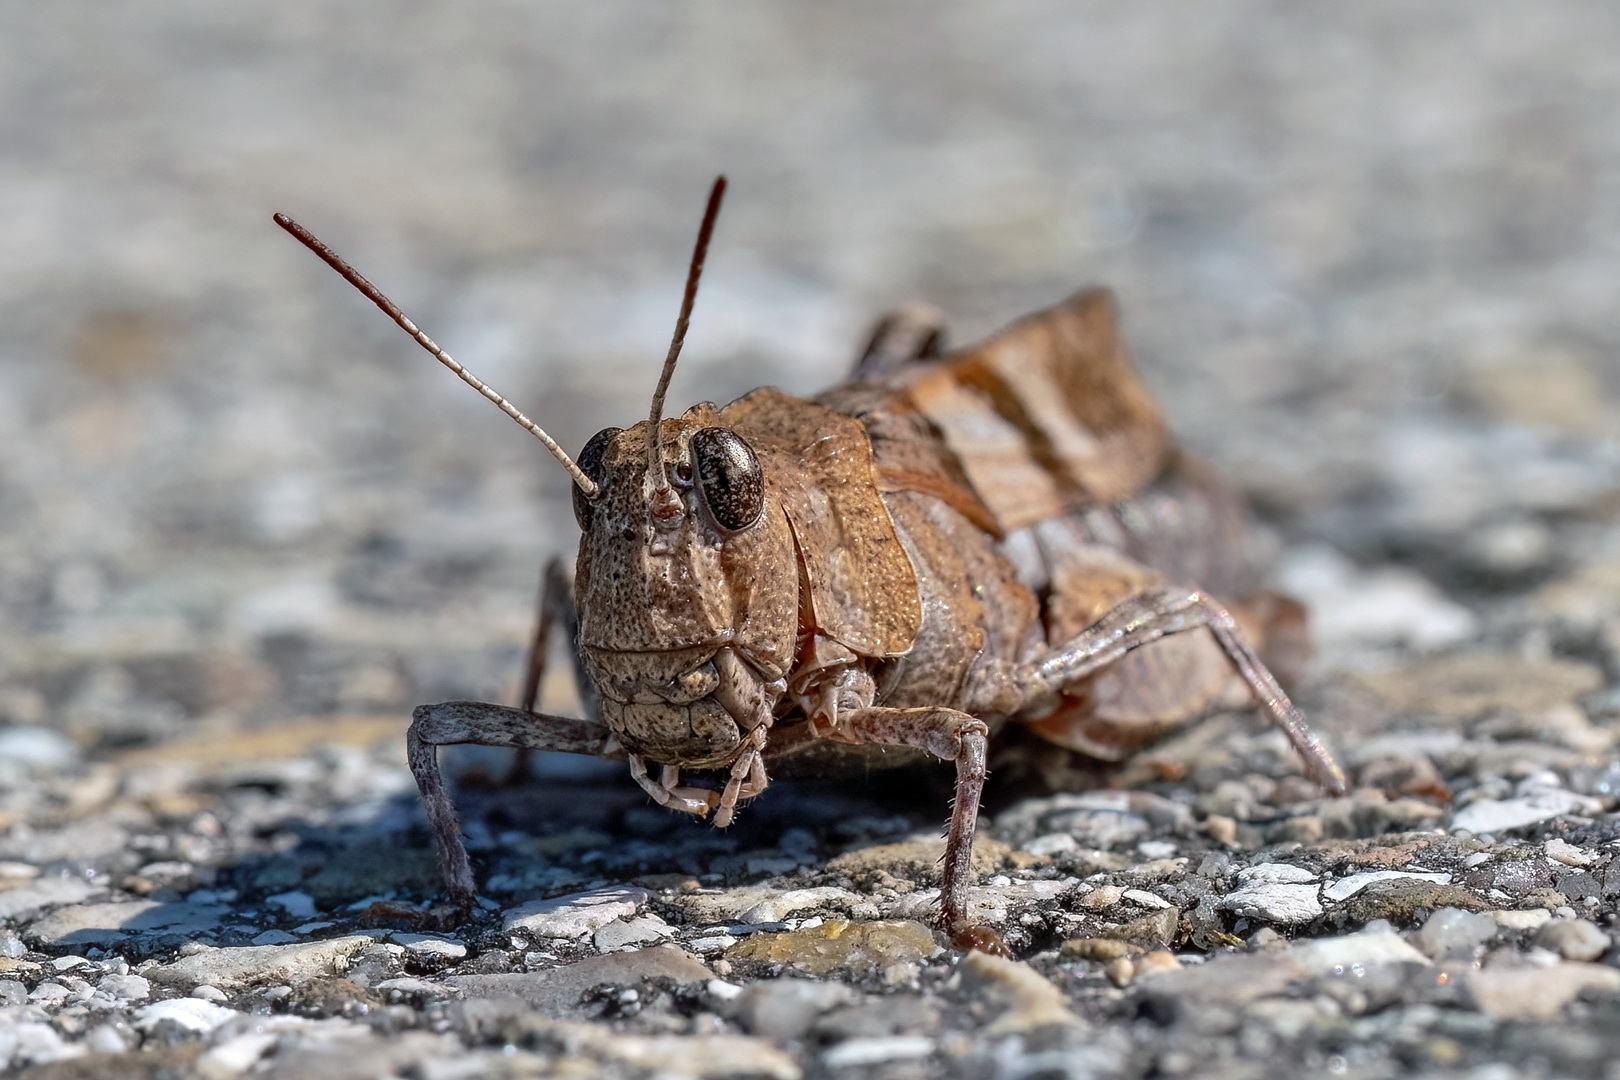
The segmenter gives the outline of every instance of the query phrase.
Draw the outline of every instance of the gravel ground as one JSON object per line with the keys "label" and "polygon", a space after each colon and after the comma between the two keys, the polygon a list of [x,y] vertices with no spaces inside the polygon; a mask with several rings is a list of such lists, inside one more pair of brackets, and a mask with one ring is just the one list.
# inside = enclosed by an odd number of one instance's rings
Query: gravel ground
{"label": "gravel ground", "polygon": [[[37,1077],[675,1076],[862,1077],[1615,1077],[1620,1051],[1620,334],[1614,267],[1620,264],[1620,13],[1603,2],[1110,4],[393,5],[295,0],[259,6],[167,2],[8,5],[0,13],[0,1067]],[[1342,753],[1356,790],[1324,800],[1252,715],[1221,715],[1117,770],[999,776],[986,805],[975,906],[1016,947],[1016,963],[946,950],[925,925],[947,789],[942,783],[778,784],[723,833],[655,809],[618,768],[548,757],[515,787],[498,752],[449,755],[488,904],[470,923],[444,925],[430,843],[402,752],[410,706],[456,696],[511,701],[542,560],[574,543],[564,478],[521,433],[442,372],[267,221],[273,209],[296,215],[350,256],[452,351],[571,445],[642,412],[674,312],[703,190],[719,168],[733,181],[674,399],[723,401],[761,383],[806,393],[839,380],[871,317],[903,299],[938,303],[963,341],[1094,280],[1118,287],[1141,367],[1184,438],[1246,488],[1280,543],[1276,583],[1310,603],[1321,655],[1300,702]]]}

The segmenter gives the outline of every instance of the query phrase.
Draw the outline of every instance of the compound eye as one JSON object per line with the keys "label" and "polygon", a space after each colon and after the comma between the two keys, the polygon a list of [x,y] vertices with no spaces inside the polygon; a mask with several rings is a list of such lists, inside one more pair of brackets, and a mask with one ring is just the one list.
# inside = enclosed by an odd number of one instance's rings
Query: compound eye
{"label": "compound eye", "polygon": [[[611,440],[623,430],[616,427],[609,427],[599,432],[589,440],[576,459],[581,470],[599,486],[598,499],[607,477],[602,463]],[[582,531],[589,529],[594,509],[593,501],[585,496],[578,486],[574,485],[572,491],[573,506],[576,519]]]}
{"label": "compound eye", "polygon": [[699,430],[690,440],[691,455],[695,465],[698,484],[713,520],[724,530],[734,532],[749,528],[761,518],[764,506],[763,477],[757,457],[746,441],[729,429],[712,427]]}

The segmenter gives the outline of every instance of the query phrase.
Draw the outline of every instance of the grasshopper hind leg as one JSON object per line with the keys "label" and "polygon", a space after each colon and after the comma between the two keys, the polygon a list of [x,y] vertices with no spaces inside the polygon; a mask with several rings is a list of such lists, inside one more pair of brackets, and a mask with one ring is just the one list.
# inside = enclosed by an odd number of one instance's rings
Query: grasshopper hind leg
{"label": "grasshopper hind leg", "polygon": [[1268,718],[1286,735],[1314,779],[1331,795],[1341,795],[1348,789],[1347,778],[1329,750],[1312,730],[1225,607],[1198,589],[1160,588],[1141,592],[1110,609],[1100,620],[1016,676],[1012,713],[1023,703],[1050,697],[1068,685],[1109,665],[1131,651],[1169,635],[1207,627]]}

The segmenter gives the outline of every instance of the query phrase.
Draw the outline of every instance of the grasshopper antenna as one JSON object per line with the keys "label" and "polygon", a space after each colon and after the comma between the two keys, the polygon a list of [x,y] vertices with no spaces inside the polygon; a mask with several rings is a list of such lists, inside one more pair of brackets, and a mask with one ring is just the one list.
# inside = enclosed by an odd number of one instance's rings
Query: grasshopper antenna
{"label": "grasshopper antenna", "polygon": [[[539,426],[457,362],[405,315],[402,310],[337,254],[308,230],[284,214],[273,214],[276,223],[314,253],[377,306],[440,362],[537,438],[568,472],[586,498],[595,498],[600,486],[586,475],[560,445]],[[687,309],[695,286],[689,282]],[[684,311],[679,334],[685,331],[685,316]]]}
{"label": "grasshopper antenna", "polygon": [[661,494],[669,490],[668,479],[665,473],[659,430],[665,398],[687,331],[708,248],[727,183],[723,174],[716,178],[711,189],[691,260],[682,303],[671,344],[653,395],[650,414],[649,449],[649,473],[655,492]]}

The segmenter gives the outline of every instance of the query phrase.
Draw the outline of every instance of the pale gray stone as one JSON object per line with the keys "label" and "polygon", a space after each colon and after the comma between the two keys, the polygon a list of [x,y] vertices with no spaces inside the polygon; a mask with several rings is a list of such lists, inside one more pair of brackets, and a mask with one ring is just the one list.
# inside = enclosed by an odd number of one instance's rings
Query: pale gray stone
{"label": "pale gray stone", "polygon": [[1582,961],[1594,961],[1600,958],[1608,948],[1611,942],[1610,936],[1586,919],[1561,919],[1546,924],[1538,932],[1535,939],[1537,944],[1559,954],[1567,960]]}
{"label": "pale gray stone", "polygon": [[[592,957],[573,964],[535,972],[452,976],[443,979],[444,983],[461,991],[468,999],[520,998],[524,1005],[548,1016],[561,1017],[580,1015],[588,1009],[581,1001],[581,994],[599,984],[636,986],[648,978],[667,977],[680,984],[711,981],[713,973],[689,954],[671,944]],[[469,1000],[466,1007],[478,1011]]]}
{"label": "pale gray stone", "polygon": [[812,888],[781,891],[749,907],[738,915],[739,921],[751,924],[778,922],[797,912],[816,907],[829,906],[845,912],[851,906],[861,902],[861,897],[843,888],[831,887]]}
{"label": "pale gray stone", "polygon": [[1405,941],[1400,935],[1386,931],[1372,931],[1312,940],[1296,944],[1291,951],[1292,958],[1314,974],[1341,974],[1357,965],[1365,969],[1376,965],[1412,963],[1426,965],[1430,962],[1427,957]]}
{"label": "pale gray stone", "polygon": [[424,958],[431,958],[442,961],[454,961],[462,959],[467,955],[467,949],[465,945],[457,941],[443,937],[424,934],[396,932],[390,936],[390,940],[403,947],[408,954]]}
{"label": "pale gray stone", "polygon": [[607,924],[596,931],[593,938],[593,943],[599,952],[609,952],[628,947],[655,943],[672,937],[676,931],[657,915],[647,915],[626,921],[622,920]]}
{"label": "pale gray stone", "polygon": [[351,957],[374,942],[370,936],[355,935],[322,941],[292,944],[210,949],[146,971],[147,978],[160,985],[186,989],[206,984],[225,990],[270,983],[295,985],[323,975],[340,974],[345,970]]}
{"label": "pale gray stone", "polygon": [[1478,834],[1490,834],[1523,827],[1569,813],[1593,813],[1601,811],[1601,804],[1594,800],[1563,789],[1543,788],[1509,800],[1478,799],[1453,815],[1452,827]]}
{"label": "pale gray stone", "polygon": [[62,907],[28,925],[23,936],[34,943],[58,947],[98,945],[107,946],[136,935],[171,935],[190,937],[214,931],[229,910],[226,906],[137,900]]}
{"label": "pale gray stone", "polygon": [[50,876],[37,878],[27,885],[0,892],[0,919],[11,920],[27,918],[42,909],[55,905],[79,903],[105,893],[105,888],[75,876]]}
{"label": "pale gray stone", "polygon": [[210,1032],[241,1014],[236,1011],[214,1003],[195,998],[185,997],[156,1002],[136,1010],[131,1021],[138,1031],[150,1031],[163,1021],[172,1021],[187,1030],[202,1033]]}
{"label": "pale gray stone", "polygon": [[49,1024],[34,1020],[0,1020],[0,1067],[41,1064],[69,1059],[83,1055],[85,1049],[67,1044]]}
{"label": "pale gray stone", "polygon": [[302,891],[292,891],[265,897],[265,904],[282,909],[290,917],[308,920],[315,916],[317,911],[314,898]]}
{"label": "pale gray stone", "polygon": [[533,901],[507,911],[504,917],[504,929],[509,932],[522,931],[536,938],[577,939],[588,935],[611,922],[634,915],[651,897],[646,890],[633,887],[617,887],[561,896],[546,900]]}
{"label": "pale gray stone", "polygon": [[853,992],[843,984],[788,977],[761,981],[748,985],[730,1006],[732,1013],[749,1033],[773,1039],[795,1039],[801,1037],[821,1014],[852,999]]}
{"label": "pale gray stone", "polygon": [[1333,902],[1340,902],[1354,895],[1374,882],[1402,879],[1426,880],[1448,885],[1452,877],[1448,874],[1386,870],[1360,872],[1345,877],[1322,889],[1322,899]]}
{"label": "pale gray stone", "polygon": [[931,1055],[935,1048],[934,1040],[925,1036],[885,1036],[848,1039],[822,1053],[822,1063],[829,1069],[853,1068],[876,1065],[894,1061],[913,1060]]}
{"label": "pale gray stone", "polygon": [[1263,863],[1238,871],[1237,879],[1240,884],[1246,886],[1268,884],[1301,884],[1317,881],[1317,875],[1306,868],[1282,863]]}
{"label": "pale gray stone", "polygon": [[1295,884],[1273,883],[1253,886],[1233,891],[1221,901],[1222,907],[1236,914],[1280,925],[1296,925],[1310,922],[1325,912],[1318,895],[1318,887],[1313,884]]}
{"label": "pale gray stone", "polygon": [[1437,909],[1430,915],[1418,935],[1418,944],[1428,956],[1437,959],[1468,953],[1477,946],[1492,940],[1498,932],[1499,924],[1489,916],[1451,907]]}
{"label": "pale gray stone", "polygon": [[139,974],[105,975],[97,984],[97,989],[115,1000],[122,1002],[140,1001],[150,996],[150,982]]}

